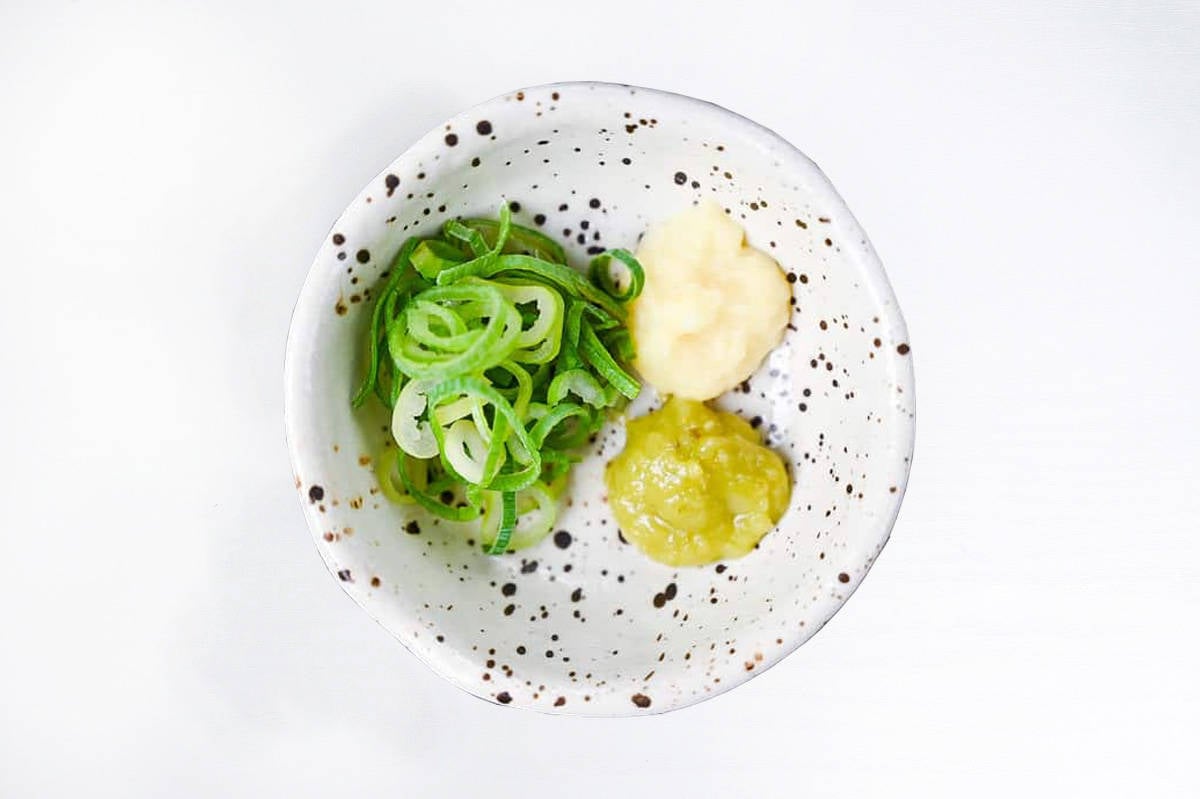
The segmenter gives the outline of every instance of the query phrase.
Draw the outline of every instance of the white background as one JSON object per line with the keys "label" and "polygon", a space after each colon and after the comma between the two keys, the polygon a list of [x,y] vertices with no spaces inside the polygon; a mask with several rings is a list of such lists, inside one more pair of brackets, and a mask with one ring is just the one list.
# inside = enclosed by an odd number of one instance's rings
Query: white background
{"label": "white background", "polygon": [[[1200,325],[1200,8],[1194,3],[1129,2],[925,3],[768,3],[536,2],[221,3],[22,3],[0,2],[0,526],[0,796],[1039,796],[1197,796],[1200,711],[1200,409]],[[603,721],[544,717],[489,706],[441,682],[359,611],[324,570],[300,515],[282,436],[282,357],[291,307],[316,248],[352,195],[423,132],[468,105],[520,86],[570,78],[631,82],[709,98],[772,127],[814,157],[838,186],[882,255],[909,322],[919,397],[916,465],[893,539],[860,591],[822,633],[776,669],[713,701],[661,718]]]}

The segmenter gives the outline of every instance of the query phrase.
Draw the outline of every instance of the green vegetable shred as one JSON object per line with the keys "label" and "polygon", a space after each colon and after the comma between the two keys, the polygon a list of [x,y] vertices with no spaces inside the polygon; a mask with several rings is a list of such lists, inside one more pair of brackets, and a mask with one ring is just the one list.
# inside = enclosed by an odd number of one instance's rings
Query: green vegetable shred
{"label": "green vegetable shred", "polygon": [[534,545],[553,529],[566,477],[581,448],[602,427],[609,412],[637,396],[640,383],[622,366],[634,358],[632,340],[624,325],[625,305],[639,295],[644,281],[643,269],[629,252],[617,249],[595,256],[586,276],[569,266],[561,245],[541,233],[513,223],[508,205],[501,205],[499,219],[449,220],[437,236],[406,239],[391,264],[373,308],[364,346],[366,373],[351,402],[357,409],[373,394],[391,411],[394,442],[377,460],[376,470],[384,495],[394,502],[415,505],[446,521],[477,523],[484,552],[497,555]]}

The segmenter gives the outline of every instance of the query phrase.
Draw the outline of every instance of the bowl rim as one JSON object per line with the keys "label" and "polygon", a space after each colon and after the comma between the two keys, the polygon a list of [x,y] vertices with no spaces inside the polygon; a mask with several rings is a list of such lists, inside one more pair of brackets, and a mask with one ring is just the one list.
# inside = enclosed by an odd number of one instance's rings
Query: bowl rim
{"label": "bowl rim", "polygon": [[[902,341],[908,342],[907,324],[881,260],[862,227],[830,179],[810,157],[774,130],[715,102],[665,90],[607,81],[562,81],[522,87],[498,94],[463,110],[423,134],[372,178],[339,214],[323,238],[298,293],[290,318],[284,356],[284,435],[294,479],[305,472],[310,459],[299,450],[298,442],[304,433],[298,427],[296,410],[304,400],[298,375],[301,359],[308,354],[300,352],[298,341],[302,311],[314,301],[315,285],[332,232],[359,213],[360,201],[388,174],[396,171],[402,163],[436,137],[440,139],[446,125],[469,119],[519,92],[532,93],[566,89],[644,94],[725,118],[728,123],[741,127],[760,143],[772,145],[782,165],[790,171],[802,171],[839,210],[839,224],[863,243],[863,251],[858,260],[866,275],[863,288],[874,293],[877,304],[885,309],[888,325]],[[895,381],[907,391],[911,414],[906,424],[893,425],[893,450],[905,458],[888,514],[880,514],[872,544],[876,553],[868,558],[858,578],[843,588],[844,596],[821,618],[795,630],[754,671],[734,670],[711,690],[698,695],[681,695],[649,709],[589,712],[574,703],[569,711],[518,704],[500,705],[463,681],[453,669],[447,669],[412,646],[396,631],[389,628],[372,609],[341,580],[334,581],[373,621],[439,677],[488,704],[531,711],[542,714],[608,718],[656,715],[696,705],[724,694],[773,668],[819,632],[842,609],[861,585],[889,541],[906,494],[915,452],[916,422],[915,370],[911,350],[896,368]],[[298,498],[313,544],[330,574],[336,578],[336,564],[330,560],[320,538],[323,529],[314,506]]]}

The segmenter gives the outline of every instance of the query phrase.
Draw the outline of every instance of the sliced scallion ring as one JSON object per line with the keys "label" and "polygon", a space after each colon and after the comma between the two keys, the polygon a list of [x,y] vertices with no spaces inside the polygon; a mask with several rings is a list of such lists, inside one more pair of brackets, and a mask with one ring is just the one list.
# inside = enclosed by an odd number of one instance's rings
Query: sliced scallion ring
{"label": "sliced scallion ring", "polygon": [[[589,274],[590,280],[619,302],[626,303],[639,296],[644,285],[644,270],[635,257],[624,249],[613,249],[597,255],[590,263]],[[613,277],[612,269],[614,262],[622,267],[626,274],[623,281]],[[621,289],[621,282],[625,284]]]}

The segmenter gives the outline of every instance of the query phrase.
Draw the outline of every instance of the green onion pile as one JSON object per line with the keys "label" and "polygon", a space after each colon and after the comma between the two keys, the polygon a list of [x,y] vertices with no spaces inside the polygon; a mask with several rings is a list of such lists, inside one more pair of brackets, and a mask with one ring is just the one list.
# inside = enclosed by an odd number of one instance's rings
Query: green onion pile
{"label": "green onion pile", "polygon": [[594,257],[587,277],[568,266],[562,246],[539,232],[512,223],[509,207],[501,206],[499,220],[473,219],[447,221],[438,237],[406,239],[388,271],[375,303],[366,340],[367,373],[352,402],[358,409],[373,392],[392,412],[392,431],[397,447],[387,449],[376,464],[383,492],[393,501],[416,504],[438,517],[457,522],[480,521],[480,540],[488,554],[501,554],[535,544],[551,531],[575,452],[601,428],[609,411],[638,396],[640,385],[620,364],[633,360],[633,343],[625,324],[626,304],[640,293],[645,275],[635,258],[625,250],[612,250]]}

